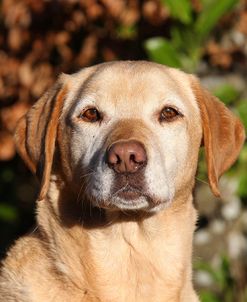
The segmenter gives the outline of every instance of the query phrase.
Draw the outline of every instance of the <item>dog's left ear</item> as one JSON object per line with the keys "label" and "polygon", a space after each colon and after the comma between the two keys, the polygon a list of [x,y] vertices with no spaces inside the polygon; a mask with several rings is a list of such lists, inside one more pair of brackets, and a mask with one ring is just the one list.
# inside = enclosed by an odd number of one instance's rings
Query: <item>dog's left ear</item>
{"label": "dog's left ear", "polygon": [[192,88],[199,106],[201,114],[203,133],[203,144],[205,148],[206,161],[207,161],[208,178],[211,189],[215,196],[220,197],[220,194],[218,184],[219,177],[234,163],[238,156],[245,139],[244,127],[240,121],[227,107],[208,91],[200,85],[199,81],[192,75]]}
{"label": "dog's left ear", "polygon": [[17,125],[15,135],[15,140],[18,151],[22,158],[33,173],[36,173],[41,183],[41,187],[38,200],[44,199],[48,191],[51,171],[52,167],[58,123],[64,100],[67,90],[65,84],[64,85],[66,75],[62,75],[52,88],[42,96],[20,120]]}

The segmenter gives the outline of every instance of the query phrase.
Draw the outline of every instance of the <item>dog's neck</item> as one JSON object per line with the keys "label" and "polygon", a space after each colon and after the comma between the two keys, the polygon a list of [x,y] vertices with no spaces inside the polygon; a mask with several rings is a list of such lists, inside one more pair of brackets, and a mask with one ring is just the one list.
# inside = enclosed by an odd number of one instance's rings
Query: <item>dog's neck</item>
{"label": "dog's neck", "polygon": [[[101,301],[120,301],[117,297],[123,297],[121,301],[144,301],[143,297],[150,296],[151,301],[164,301],[155,298],[154,293],[165,292],[165,287],[169,288],[168,292],[170,296],[167,296],[165,301],[180,301],[180,296],[183,292],[183,288],[191,286],[191,268],[192,240],[196,218],[196,212],[193,206],[191,194],[174,200],[169,207],[157,213],[150,215],[139,214],[135,215],[125,215],[119,212],[106,213],[98,209],[93,209],[86,215],[80,215],[78,204],[66,198],[67,194],[59,195],[55,187],[49,192],[51,198],[39,203],[38,212],[48,212],[38,216],[38,222],[45,235],[52,234],[48,239],[51,253],[57,271],[67,280],[83,291],[96,292]],[[91,284],[85,284],[84,280],[92,280],[92,284],[97,284],[97,288],[92,288]],[[126,293],[126,281],[130,290]],[[125,284],[122,289],[121,284]]]}

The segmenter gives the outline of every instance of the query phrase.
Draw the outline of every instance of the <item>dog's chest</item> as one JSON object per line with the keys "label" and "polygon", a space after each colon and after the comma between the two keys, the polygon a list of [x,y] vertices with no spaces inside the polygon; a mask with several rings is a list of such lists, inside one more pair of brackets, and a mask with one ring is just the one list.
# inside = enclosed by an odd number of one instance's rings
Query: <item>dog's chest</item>
{"label": "dog's chest", "polygon": [[[178,260],[178,254],[171,251],[171,245],[176,248],[176,242],[171,242],[168,235],[166,239],[159,236],[149,236],[150,234],[145,233],[139,228],[134,227],[130,224],[121,227],[116,233],[96,241],[93,249],[96,253],[90,256],[95,269],[94,276],[95,286],[94,290],[99,294],[101,301],[110,301],[114,302],[129,301],[141,302],[150,301],[156,302],[169,301],[176,301],[179,290],[179,284],[178,279],[181,279],[183,265]],[[94,234],[94,239],[98,236]],[[90,242],[94,245],[94,240]]]}

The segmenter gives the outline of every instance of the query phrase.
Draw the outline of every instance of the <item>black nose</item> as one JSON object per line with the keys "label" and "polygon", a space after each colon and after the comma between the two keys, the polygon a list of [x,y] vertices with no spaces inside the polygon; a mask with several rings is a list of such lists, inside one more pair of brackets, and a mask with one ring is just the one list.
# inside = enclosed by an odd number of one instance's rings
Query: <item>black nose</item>
{"label": "black nose", "polygon": [[107,163],[111,169],[118,173],[133,173],[137,171],[147,163],[147,159],[146,152],[143,145],[139,142],[134,140],[127,141],[120,141],[113,144],[108,150],[106,159]]}

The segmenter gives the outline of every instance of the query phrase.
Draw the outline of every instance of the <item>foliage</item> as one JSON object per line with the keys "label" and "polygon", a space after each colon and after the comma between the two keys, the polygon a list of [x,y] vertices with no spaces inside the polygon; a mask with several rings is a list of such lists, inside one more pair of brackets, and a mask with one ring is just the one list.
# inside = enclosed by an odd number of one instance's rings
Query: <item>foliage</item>
{"label": "foliage", "polygon": [[[16,238],[28,231],[34,222],[34,203],[37,185],[19,158],[15,156],[15,151],[11,135],[18,119],[43,92],[50,86],[61,71],[69,73],[91,64],[118,59],[148,59],[191,72],[198,71],[201,64],[206,68],[206,73],[228,71],[240,72],[242,67],[246,73],[246,47],[240,43],[226,48],[221,45],[221,37],[230,30],[240,28],[240,33],[247,35],[246,24],[247,7],[243,3],[237,11],[235,10],[242,0],[151,0],[147,1],[131,0],[119,0],[49,1],[1,0],[0,23],[0,109],[0,185],[0,256],[3,256],[7,248]],[[214,281],[214,287],[199,289],[202,302],[236,301],[247,302],[247,289],[237,292],[238,284],[247,284],[247,280],[240,280],[232,274],[232,263],[227,254],[221,257],[220,265],[216,267],[209,262],[201,261],[196,264],[196,269],[206,271]],[[247,130],[247,91],[240,91],[233,83],[217,86],[213,93],[239,115]],[[245,145],[238,160],[227,175],[239,180],[237,192],[241,200],[241,210],[247,210],[247,145]],[[197,178],[207,182],[205,161],[202,154]],[[224,55],[231,58],[231,65],[220,65],[219,61]],[[235,12],[236,18],[228,17],[227,22],[221,22],[226,16]],[[208,41],[213,38],[214,42],[210,47]],[[213,220],[214,216],[207,219]],[[231,222],[233,226],[237,222]]]}
{"label": "foliage", "polygon": [[238,302],[247,302],[247,289],[238,289],[234,279],[231,272],[231,266],[229,258],[225,255],[221,255],[220,262],[217,267],[214,267],[208,263],[202,261],[198,261],[195,266],[196,270],[207,272],[211,278],[213,283],[214,291],[200,290],[200,302],[231,302],[236,301],[234,297],[238,296]]}
{"label": "foliage", "polygon": [[198,262],[196,265],[196,269],[199,270],[206,271],[211,277],[215,288],[214,292],[209,292],[204,290],[200,292],[200,297],[202,302],[222,302],[220,301],[228,302],[232,302],[233,300],[235,288],[234,280],[231,274],[230,268],[230,264],[229,260],[226,256],[222,256],[221,259],[220,264],[217,268],[213,268],[209,263],[203,262]]}
{"label": "foliage", "polygon": [[11,162],[0,162],[0,230],[1,234],[0,239],[0,258],[3,256],[6,250],[14,239],[26,232],[34,223],[34,202],[38,185],[33,181],[33,177],[23,164],[16,156]]}
{"label": "foliage", "polygon": [[216,96],[228,106],[234,103],[239,98],[240,94],[240,92],[232,85],[226,84],[224,84],[220,86],[214,91],[214,95]]}
{"label": "foliage", "polygon": [[165,6],[169,8],[172,16],[177,20],[171,28],[170,33],[170,38],[160,37],[152,37],[145,42],[145,47],[150,58],[151,59],[159,63],[168,65],[172,67],[178,67],[190,72],[194,72],[197,68],[200,60],[203,54],[203,45],[208,36],[219,20],[224,14],[232,9],[238,2],[238,0],[220,0],[215,3],[215,1],[203,0],[203,9],[199,12],[193,15],[193,11],[191,2],[187,0],[178,0],[174,1],[170,0],[162,0]]}

